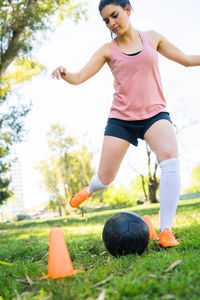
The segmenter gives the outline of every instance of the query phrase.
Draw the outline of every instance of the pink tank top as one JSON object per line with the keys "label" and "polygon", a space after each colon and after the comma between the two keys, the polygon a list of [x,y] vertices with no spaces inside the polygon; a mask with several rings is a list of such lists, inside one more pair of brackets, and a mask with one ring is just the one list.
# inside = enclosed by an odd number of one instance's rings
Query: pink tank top
{"label": "pink tank top", "polygon": [[138,31],[143,44],[143,48],[141,52],[134,56],[129,56],[121,52],[117,43],[117,38],[113,39],[111,43],[111,68],[114,78],[114,88],[115,90],[114,97],[109,116],[109,118],[116,118],[124,120],[140,120],[149,118],[162,111],[166,111],[166,102],[163,93],[161,79],[158,64],[158,55],[155,48],[145,33]]}

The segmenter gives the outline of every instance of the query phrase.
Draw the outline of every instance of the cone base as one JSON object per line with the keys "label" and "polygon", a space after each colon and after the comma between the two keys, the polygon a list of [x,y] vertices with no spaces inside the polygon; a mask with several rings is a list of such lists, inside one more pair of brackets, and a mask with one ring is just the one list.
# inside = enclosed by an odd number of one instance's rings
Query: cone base
{"label": "cone base", "polygon": [[76,275],[78,273],[84,272],[81,270],[74,270],[71,274],[67,274],[63,276],[58,276],[60,275],[55,276],[51,275],[53,276],[49,275],[46,275],[39,278],[39,280],[42,280],[48,278],[57,279],[71,276]]}

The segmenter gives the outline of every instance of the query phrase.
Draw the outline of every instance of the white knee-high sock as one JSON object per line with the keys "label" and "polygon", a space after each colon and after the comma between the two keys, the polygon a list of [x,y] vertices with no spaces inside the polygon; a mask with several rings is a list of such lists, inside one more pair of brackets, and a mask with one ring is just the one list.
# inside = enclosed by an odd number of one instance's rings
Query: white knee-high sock
{"label": "white knee-high sock", "polygon": [[98,179],[98,175],[94,175],[91,180],[88,187],[88,194],[91,195],[95,192],[102,189],[108,188],[110,185],[111,184],[106,185],[102,184],[99,178]]}
{"label": "white knee-high sock", "polygon": [[179,159],[175,158],[171,158],[163,161],[160,164],[161,171],[160,186],[160,228],[161,233],[165,228],[169,228],[171,231],[171,229],[175,215],[178,203],[180,194],[180,168]]}

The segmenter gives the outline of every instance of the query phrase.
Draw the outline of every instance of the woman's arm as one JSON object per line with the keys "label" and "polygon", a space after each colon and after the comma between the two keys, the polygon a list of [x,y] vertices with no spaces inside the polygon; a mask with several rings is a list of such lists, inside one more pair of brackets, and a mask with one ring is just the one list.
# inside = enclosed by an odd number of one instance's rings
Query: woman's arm
{"label": "woman's arm", "polygon": [[82,83],[90,78],[96,74],[103,66],[109,59],[110,53],[110,45],[109,43],[104,45],[95,52],[88,62],[79,72],[75,73],[71,73],[66,70],[63,66],[61,66],[55,69],[52,73],[52,78],[60,79],[61,78],[71,84],[77,85]]}
{"label": "woman's arm", "polygon": [[170,42],[164,37],[160,34],[154,31],[150,31],[148,32],[153,39],[155,43],[153,43],[157,45],[157,51],[167,58],[180,64],[187,67],[194,66],[200,66],[200,55],[188,55],[183,52],[178,48]]}

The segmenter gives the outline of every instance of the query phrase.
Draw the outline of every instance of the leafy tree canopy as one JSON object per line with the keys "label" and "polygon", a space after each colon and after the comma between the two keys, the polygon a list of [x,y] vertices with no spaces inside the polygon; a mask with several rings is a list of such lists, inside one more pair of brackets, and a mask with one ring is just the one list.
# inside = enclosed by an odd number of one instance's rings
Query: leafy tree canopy
{"label": "leafy tree canopy", "polygon": [[[66,17],[72,17],[76,23],[82,15],[86,17],[86,12],[85,5],[78,3],[74,0],[14,0],[0,0],[0,76],[1,80],[0,91],[0,96],[5,96],[5,94],[11,90],[12,84],[20,83],[31,78],[32,75],[37,75],[44,66],[35,61],[30,58],[30,54],[33,47],[37,32],[52,30]],[[13,67],[7,74],[6,72],[8,68],[14,62]]]}
{"label": "leafy tree canopy", "polygon": [[66,134],[66,129],[58,124],[56,124],[51,126],[51,130],[47,134],[47,142],[51,154],[39,163],[38,169],[42,175],[44,186],[49,195],[50,203],[51,208],[59,210],[60,216],[64,212],[65,214],[69,213],[69,202],[73,194],[89,184],[90,179],[94,173],[94,171],[91,165],[92,158],[92,154],[88,152],[87,148],[83,145],[78,144],[75,138]]}
{"label": "leafy tree canopy", "polygon": [[200,162],[193,170],[191,176],[191,185],[193,192],[197,192],[200,191]]}
{"label": "leafy tree canopy", "polygon": [[[17,86],[30,79],[34,76],[39,74],[46,67],[31,57],[33,47],[39,42],[37,33],[43,33],[53,29],[63,21],[65,17],[72,17],[73,21],[77,22],[81,16],[86,16],[85,4],[76,2],[75,0],[0,0],[0,105],[1,109],[0,116],[0,205],[8,198],[10,193],[8,188],[9,180],[6,176],[6,171],[8,167],[8,162],[7,158],[11,146],[16,142],[20,142],[24,134],[23,125],[23,119],[31,107],[21,105],[15,106],[8,105],[8,96]],[[6,112],[2,109],[6,102],[7,110]]]}

